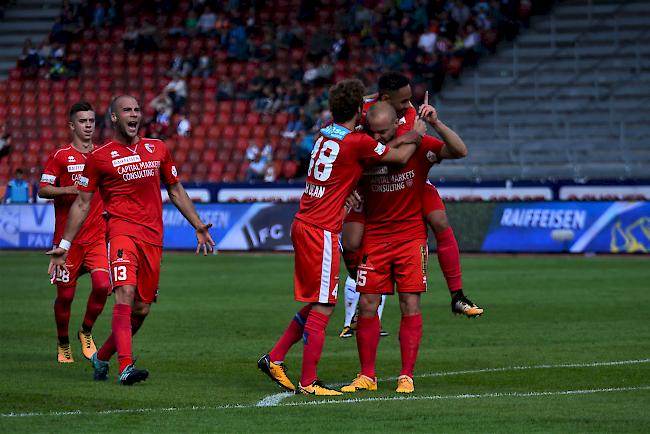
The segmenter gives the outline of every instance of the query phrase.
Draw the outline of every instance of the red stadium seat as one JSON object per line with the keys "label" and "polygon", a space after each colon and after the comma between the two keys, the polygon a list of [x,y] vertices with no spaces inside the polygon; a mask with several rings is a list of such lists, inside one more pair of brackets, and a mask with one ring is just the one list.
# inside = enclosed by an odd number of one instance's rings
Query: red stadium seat
{"label": "red stadium seat", "polygon": [[232,140],[236,138],[237,134],[237,130],[233,126],[229,125],[224,128],[223,133],[223,138],[227,140]]}
{"label": "red stadium seat", "polygon": [[208,138],[211,139],[219,139],[222,137],[223,131],[223,127],[219,125],[213,125],[209,127],[208,132]]}
{"label": "red stadium seat", "polygon": [[222,109],[221,109],[216,119],[216,123],[223,126],[229,125],[231,122],[231,113]]}
{"label": "red stadium seat", "polygon": [[250,112],[246,114],[246,118],[245,122],[249,127],[258,125],[260,121],[260,117],[259,113],[255,112]]}
{"label": "red stadium seat", "polygon": [[250,138],[251,135],[253,131],[251,127],[248,125],[239,125],[237,129],[238,131],[237,136],[241,139],[239,140],[249,141],[246,139]]}
{"label": "red stadium seat", "polygon": [[298,163],[295,161],[289,160],[291,161],[285,161],[283,164],[283,169],[282,173],[284,178],[288,179],[292,179],[296,177],[298,169]]}
{"label": "red stadium seat", "polygon": [[245,114],[249,111],[249,107],[250,107],[249,103],[245,101],[236,101],[235,103],[235,107],[234,112],[238,114]]}

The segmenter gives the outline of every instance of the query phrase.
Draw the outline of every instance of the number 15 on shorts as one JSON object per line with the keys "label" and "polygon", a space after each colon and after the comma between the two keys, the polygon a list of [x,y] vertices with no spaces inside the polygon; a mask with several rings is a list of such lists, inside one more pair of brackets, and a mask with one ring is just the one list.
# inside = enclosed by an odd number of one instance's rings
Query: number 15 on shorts
{"label": "number 15 on shorts", "polygon": [[123,281],[127,280],[127,270],[126,266],[122,265],[118,265],[120,266],[114,266],[113,269],[113,280],[114,282]]}

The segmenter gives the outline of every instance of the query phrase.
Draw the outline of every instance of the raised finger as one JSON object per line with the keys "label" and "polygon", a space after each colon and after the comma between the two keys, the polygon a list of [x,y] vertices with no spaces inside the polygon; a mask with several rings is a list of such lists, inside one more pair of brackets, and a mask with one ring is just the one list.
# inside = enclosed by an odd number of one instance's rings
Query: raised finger
{"label": "raised finger", "polygon": [[201,242],[197,243],[197,247],[195,253],[196,256],[200,251],[201,243],[199,243]]}
{"label": "raised finger", "polygon": [[424,105],[428,105],[429,104],[428,99],[429,101],[428,89],[426,92],[425,90]]}

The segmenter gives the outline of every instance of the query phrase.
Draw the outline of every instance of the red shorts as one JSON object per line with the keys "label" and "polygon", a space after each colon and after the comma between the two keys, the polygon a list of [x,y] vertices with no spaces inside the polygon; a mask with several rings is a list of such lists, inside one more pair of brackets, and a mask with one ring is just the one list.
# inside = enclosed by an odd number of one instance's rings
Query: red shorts
{"label": "red shorts", "polygon": [[109,266],[105,241],[103,237],[91,243],[83,245],[73,244],[69,249],[66,261],[67,272],[60,270],[51,282],[63,287],[75,286],[77,282],[78,277],[87,272],[97,269],[101,269],[108,270]]}
{"label": "red shorts", "polygon": [[426,219],[426,216],[433,211],[438,210],[445,210],[444,204],[435,186],[433,186],[428,180],[425,185],[424,192],[422,198],[422,209],[423,215]]}
{"label": "red shorts", "polygon": [[361,256],[361,261],[358,265],[356,287],[358,292],[374,294],[393,294],[395,285],[398,292],[425,292],[427,288],[427,272],[428,254],[427,239],[412,240],[371,244],[364,244]]}
{"label": "red shorts", "polygon": [[111,267],[110,272],[111,282],[113,289],[126,285],[134,285],[136,289],[135,295],[136,299],[145,303],[155,302],[158,294],[158,288],[162,255],[162,247],[149,244],[138,239],[123,235],[119,235],[110,239],[108,243],[108,249]]}
{"label": "red shorts", "polygon": [[340,265],[340,252],[338,246],[338,235],[301,221],[298,219],[294,219],[291,230],[291,237],[295,253],[294,290],[294,296],[297,301],[314,303],[335,304],[337,299]]}

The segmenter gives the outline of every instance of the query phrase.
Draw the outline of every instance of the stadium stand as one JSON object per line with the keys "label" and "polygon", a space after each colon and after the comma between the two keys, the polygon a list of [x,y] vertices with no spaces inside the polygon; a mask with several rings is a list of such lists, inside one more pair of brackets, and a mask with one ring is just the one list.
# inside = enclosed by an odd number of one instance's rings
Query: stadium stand
{"label": "stadium stand", "polygon": [[[491,2],[483,1],[453,1],[405,2],[387,7],[368,2],[351,7],[344,1],[322,2],[318,8],[310,1],[282,0],[255,7],[238,1],[239,9],[215,8],[215,13],[187,0],[179,2],[115,2],[100,11],[93,2],[83,2],[85,9],[66,1],[50,31],[49,56],[41,56],[42,66],[34,72],[20,64],[11,70],[9,80],[0,82],[0,92],[8,96],[0,106],[0,119],[12,136],[13,153],[0,162],[0,184],[4,183],[16,167],[25,167],[34,179],[48,152],[68,139],[65,106],[83,96],[98,109],[98,137],[103,140],[109,135],[105,113],[111,98],[118,93],[131,93],[139,98],[147,116],[146,134],[165,136],[186,181],[224,182],[249,180],[266,144],[275,178],[290,179],[301,175],[300,159],[309,153],[310,134],[326,117],[326,89],[330,82],[357,75],[371,86],[383,71],[398,68],[412,76],[417,99],[426,89],[443,90],[435,97],[442,116],[465,136],[472,150],[467,164],[446,164],[435,168],[434,176],[462,180],[587,176],[588,163],[573,168],[580,152],[589,157],[597,143],[645,143],[629,119],[619,122],[625,115],[644,103],[638,91],[635,95],[632,77],[642,80],[647,67],[640,47],[647,36],[639,33],[641,1],[625,8],[611,3],[561,2],[550,19],[530,16],[547,10],[550,1]],[[607,163],[615,173],[624,163],[629,177],[635,174],[634,154],[628,154],[629,164],[607,157]],[[607,50],[600,50],[597,33],[615,22]],[[596,141],[582,139],[582,134],[605,131],[603,119],[612,132]],[[55,50],[64,50],[62,75],[56,71]],[[173,73],[182,84],[164,99]],[[607,75],[595,75],[593,64],[606,61]],[[7,11],[7,19],[25,5],[31,5],[31,0],[16,4]],[[31,9],[39,20],[52,11]],[[517,33],[531,21],[533,27],[515,40]],[[589,113],[583,106],[600,116],[589,125]],[[599,174],[604,165],[590,158]],[[430,32],[439,35],[431,46]],[[621,69],[632,76],[618,76]],[[336,13],[347,7],[348,14]]]}
{"label": "stadium stand", "polygon": [[459,82],[447,85],[437,102],[437,107],[471,146],[470,156],[466,160],[450,161],[432,171],[434,177],[459,180],[521,179],[534,180],[556,179],[579,180],[599,179],[614,180],[648,178],[650,163],[650,107],[650,3],[643,1],[569,1],[558,4],[551,15],[533,18],[531,28],[493,57],[488,58]]}

